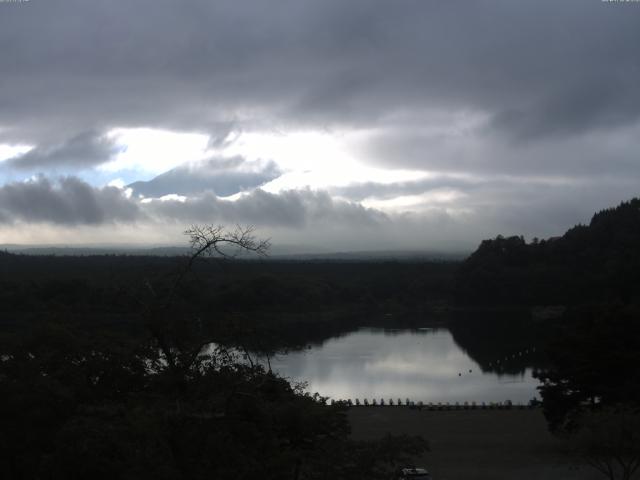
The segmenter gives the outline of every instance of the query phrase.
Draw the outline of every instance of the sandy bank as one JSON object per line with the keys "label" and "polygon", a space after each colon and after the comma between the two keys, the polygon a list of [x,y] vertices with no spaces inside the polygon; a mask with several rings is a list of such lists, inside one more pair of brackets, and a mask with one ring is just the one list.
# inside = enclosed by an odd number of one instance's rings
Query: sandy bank
{"label": "sandy bank", "polygon": [[369,439],[381,437],[387,433],[421,435],[430,442],[432,450],[416,461],[430,470],[436,480],[495,480],[510,479],[527,480],[572,479],[588,480],[601,478],[599,473],[587,466],[572,464],[566,454],[566,445],[548,432],[541,410],[480,410],[440,411],[413,410],[405,407],[353,407],[349,412],[353,437],[357,439]]}

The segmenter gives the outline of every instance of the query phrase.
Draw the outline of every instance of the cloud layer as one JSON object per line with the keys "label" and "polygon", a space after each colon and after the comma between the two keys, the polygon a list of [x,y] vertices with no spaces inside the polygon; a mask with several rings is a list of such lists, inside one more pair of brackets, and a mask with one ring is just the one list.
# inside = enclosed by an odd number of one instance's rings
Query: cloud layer
{"label": "cloud layer", "polygon": [[640,93],[636,87],[640,9],[574,0],[527,3],[498,1],[477,3],[405,1],[401,2],[280,0],[272,4],[256,1],[192,1],[182,6],[168,0],[100,4],[71,0],[53,0],[20,8],[4,7],[0,21],[0,43],[3,47],[2,111],[0,121],[17,135],[31,136],[135,124],[219,130],[219,122],[232,120],[260,122],[367,125],[385,120],[390,113],[438,108],[486,112],[495,128],[518,139],[567,135],[634,122],[640,113]]}
{"label": "cloud layer", "polygon": [[290,191],[274,194],[257,189],[235,200],[223,199],[210,192],[188,198],[173,195],[152,199],[143,199],[132,196],[130,190],[113,187],[96,188],[75,177],[63,177],[53,181],[43,177],[38,177],[33,180],[6,184],[0,188],[0,221],[4,223],[26,222],[71,225],[89,225],[107,223],[132,223],[144,221],[191,223],[241,223],[259,226],[296,227],[323,223],[356,227],[380,225],[388,220],[386,215],[374,209],[367,209],[356,203],[332,199],[328,193],[308,190]]}
{"label": "cloud layer", "polygon": [[6,161],[5,166],[16,169],[23,170],[54,169],[60,167],[71,167],[77,169],[87,169],[107,162],[122,149],[116,145],[114,141],[95,131],[85,131],[57,144],[49,145],[39,145],[25,153]]}
{"label": "cloud layer", "polygon": [[[359,228],[374,228],[380,245],[475,244],[487,235],[520,233],[540,236],[556,234],[598,210],[637,194],[640,181],[640,56],[640,4],[576,0],[523,2],[497,0],[484,2],[349,0],[204,1],[140,0],[133,2],[89,2],[78,0],[0,4],[0,146],[31,145],[31,151],[0,162],[0,220],[6,229],[19,223],[59,225],[155,225],[205,221],[255,224],[282,231],[287,239],[320,237],[317,230],[341,232],[346,246],[359,247]],[[334,158],[318,158],[324,180],[314,190],[292,180],[316,175],[304,156],[312,157],[314,145],[296,145],[302,168],[262,151],[250,158],[234,149],[245,134],[283,135],[295,131],[325,132],[335,137],[344,155],[363,167],[389,172],[389,179],[360,178]],[[195,159],[162,159],[166,168],[141,172],[121,159],[109,164],[127,148],[109,132],[139,128],[203,134],[209,146]],[[392,181],[399,170],[416,172],[413,181]],[[116,179],[131,190],[103,186]],[[151,157],[136,166],[154,163]]]}
{"label": "cloud layer", "polygon": [[23,222],[32,223],[48,223],[70,225],[99,224],[119,221],[130,222],[140,217],[141,213],[137,205],[129,200],[120,189],[113,187],[95,188],[77,178],[71,177],[63,177],[54,182],[44,177],[38,177],[30,181],[6,184],[0,188],[0,222],[7,223]]}

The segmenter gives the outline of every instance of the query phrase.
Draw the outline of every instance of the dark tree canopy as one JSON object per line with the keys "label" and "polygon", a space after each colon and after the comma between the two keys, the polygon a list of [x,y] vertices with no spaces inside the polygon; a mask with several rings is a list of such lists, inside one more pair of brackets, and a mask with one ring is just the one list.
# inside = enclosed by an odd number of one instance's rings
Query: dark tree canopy
{"label": "dark tree canopy", "polygon": [[573,430],[579,426],[581,417],[585,412],[619,406],[624,406],[640,410],[640,375],[638,371],[638,353],[640,349],[640,310],[636,307],[591,306],[572,309],[564,316],[561,326],[557,327],[552,344],[548,348],[550,367],[539,372],[538,376],[542,383],[540,389],[543,399],[544,411],[552,430]]}
{"label": "dark tree canopy", "polygon": [[501,237],[483,241],[479,247],[462,265],[457,280],[457,300],[469,304],[516,304],[520,305],[579,304],[584,302],[611,301],[640,303],[640,199],[635,198],[616,207],[596,213],[588,226],[580,225],[573,227],[562,236],[528,243],[521,237]]}

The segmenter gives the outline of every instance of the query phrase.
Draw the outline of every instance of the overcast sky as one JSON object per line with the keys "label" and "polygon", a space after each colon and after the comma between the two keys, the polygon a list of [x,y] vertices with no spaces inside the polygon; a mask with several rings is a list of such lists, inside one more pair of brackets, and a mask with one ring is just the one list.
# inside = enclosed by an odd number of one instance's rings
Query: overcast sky
{"label": "overcast sky", "polygon": [[25,0],[0,3],[0,243],[75,244],[184,244],[181,232],[192,223],[251,224],[276,244],[335,251],[385,249],[466,250],[497,234],[546,237],[560,234],[575,223],[588,222],[593,212],[640,194],[640,2],[588,0],[519,1],[353,0],[179,0]]}

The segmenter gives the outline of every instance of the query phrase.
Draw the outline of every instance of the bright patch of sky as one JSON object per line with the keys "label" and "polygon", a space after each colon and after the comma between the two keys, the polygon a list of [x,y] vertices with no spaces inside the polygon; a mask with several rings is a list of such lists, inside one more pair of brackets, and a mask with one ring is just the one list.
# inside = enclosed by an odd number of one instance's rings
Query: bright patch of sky
{"label": "bright patch of sky", "polygon": [[108,136],[115,139],[117,143],[125,147],[111,161],[100,166],[99,169],[105,172],[138,172],[138,180],[148,179],[182,164],[199,160],[205,157],[209,137],[203,134],[176,132],[164,130],[145,128],[136,128],[130,129],[118,128],[109,132]]}
{"label": "bright patch of sky", "polygon": [[34,147],[27,145],[20,145],[0,144],[0,162],[17,156],[26,153]]}
{"label": "bright patch of sky", "polygon": [[468,195],[458,190],[445,188],[433,190],[419,195],[401,195],[387,199],[366,199],[361,202],[364,207],[380,209],[387,211],[407,211],[418,212],[427,210],[435,205],[440,206],[454,202]]}
{"label": "bright patch of sky", "polygon": [[246,132],[235,135],[220,147],[209,149],[209,137],[205,134],[177,132],[145,128],[126,129],[118,128],[109,132],[108,136],[115,139],[122,149],[111,161],[99,166],[96,172],[86,173],[85,177],[89,182],[121,186],[137,180],[147,180],[178,166],[196,163],[214,155],[225,157],[240,156],[250,161],[274,161],[283,172],[281,176],[263,186],[264,190],[273,193],[285,190],[303,188],[321,189],[331,186],[340,186],[363,181],[386,183],[414,180],[428,176],[425,172],[406,170],[391,170],[369,166],[354,156],[350,150],[354,143],[362,141],[363,133],[341,134],[314,131],[276,132]]}
{"label": "bright patch of sky", "polygon": [[299,131],[287,133],[272,133],[252,132],[241,135],[233,144],[226,149],[226,153],[232,155],[240,155],[252,160],[263,159],[273,160],[284,171],[283,175],[263,186],[264,190],[275,193],[283,190],[306,187],[319,189],[331,186],[341,186],[363,181],[386,183],[405,181],[425,177],[425,172],[405,170],[392,170],[370,167],[352,153],[353,142],[360,141],[366,134],[361,132],[349,133],[328,133],[316,131]]}

